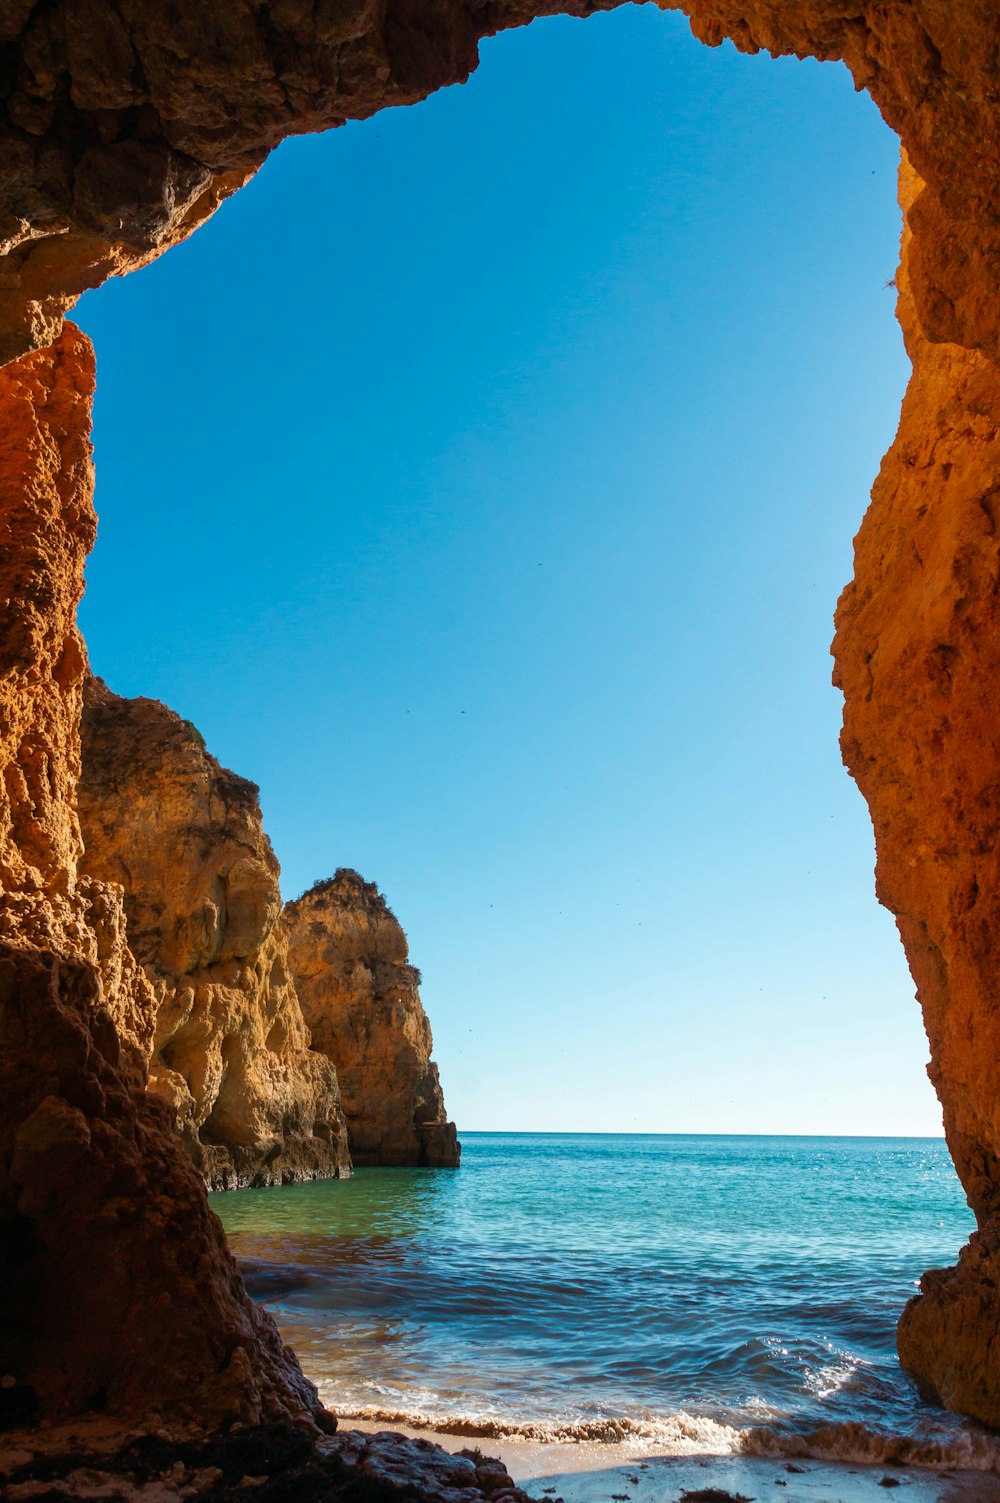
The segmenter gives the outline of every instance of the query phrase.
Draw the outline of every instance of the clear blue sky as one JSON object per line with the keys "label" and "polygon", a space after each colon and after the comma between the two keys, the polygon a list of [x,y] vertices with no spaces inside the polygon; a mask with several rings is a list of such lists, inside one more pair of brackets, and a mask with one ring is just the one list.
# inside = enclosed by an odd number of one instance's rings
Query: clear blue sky
{"label": "clear blue sky", "polygon": [[197,723],[220,760],[258,782],[287,897],[344,864],[379,882],[411,937],[451,1112],[465,1129],[937,1132],[941,1121],[924,1073],[926,1045],[893,922],[874,902],[868,812],[838,761],[839,697],[830,685],[831,619],[872,478],[895,427],[906,368],[889,288],[897,254],[896,141],[841,67],[702,49],[679,15],[632,7],[586,21],[550,20],[488,42],[470,84],[336,132],[286,143],[205,229],[147,270],[86,296],[78,316],[98,346],[97,463],[101,531],[81,617],[95,668],[119,693],[157,696]]}

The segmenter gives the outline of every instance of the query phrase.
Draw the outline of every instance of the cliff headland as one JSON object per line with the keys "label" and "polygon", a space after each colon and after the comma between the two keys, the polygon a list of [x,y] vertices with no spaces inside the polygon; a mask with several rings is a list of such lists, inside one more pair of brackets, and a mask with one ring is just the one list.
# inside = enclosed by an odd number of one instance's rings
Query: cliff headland
{"label": "cliff headland", "polygon": [[278,864],[263,827],[257,787],[218,764],[195,727],[155,700],[119,698],[93,677],[85,683],[79,811],[83,842],[81,872],[122,894],[128,944],[152,990],[156,1016],[148,1057],[147,1090],[167,1105],[186,1150],[212,1190],[347,1175],[352,1164],[455,1165],[459,1154],[454,1124],[447,1122],[430,1033],[402,929],[373,885],[347,870],[282,908]]}

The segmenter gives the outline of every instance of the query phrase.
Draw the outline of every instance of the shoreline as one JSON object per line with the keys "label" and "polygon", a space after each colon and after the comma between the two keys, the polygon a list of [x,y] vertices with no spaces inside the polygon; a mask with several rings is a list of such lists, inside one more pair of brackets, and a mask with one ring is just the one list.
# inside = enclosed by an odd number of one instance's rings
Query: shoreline
{"label": "shoreline", "polygon": [[642,1448],[639,1443],[563,1442],[466,1437],[435,1429],[344,1418],[337,1427],[369,1435],[390,1432],[430,1442],[452,1453],[473,1448],[501,1460],[516,1484],[541,1503],[669,1503],[689,1497],[690,1503],[729,1503],[733,1500],[770,1499],[793,1503],[876,1503],[897,1487],[905,1489],[906,1503],[1000,1503],[1000,1478],[996,1474],[952,1468],[926,1468],[873,1461],[869,1463],[737,1454],[669,1455]]}

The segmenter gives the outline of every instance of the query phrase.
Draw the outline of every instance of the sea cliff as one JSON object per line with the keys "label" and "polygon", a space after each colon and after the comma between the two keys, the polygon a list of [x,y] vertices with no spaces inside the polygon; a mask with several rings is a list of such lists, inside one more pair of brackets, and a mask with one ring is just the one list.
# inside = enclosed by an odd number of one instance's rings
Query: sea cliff
{"label": "sea cliff", "polygon": [[406,935],[378,889],[351,869],[339,869],[332,879],[319,882],[284,910],[289,939],[289,963],[313,1042],[336,1066],[353,1161],[360,1165],[404,1165],[457,1166],[460,1154],[455,1125],[448,1121],[437,1066],[431,1061],[432,1030],[419,996],[420,973],[409,962]]}
{"label": "sea cliff", "polygon": [[141,964],[155,996],[155,1029],[149,1062],[148,1089],[167,1104],[192,1160],[213,1189],[266,1184],[349,1173],[350,1160],[335,1068],[327,1056],[313,1052],[288,963],[288,937],[282,918],[278,863],[263,831],[257,786],[223,768],[207,750],[197,729],[155,700],[116,697],[97,679],[90,679],[85,692],[79,808],[84,847],[81,869],[94,878],[122,887],[129,947]]}
{"label": "sea cliff", "polygon": [[104,890],[121,889],[128,951],[138,960],[152,996],[153,1030],[146,1042],[147,1089],[167,1105],[185,1147],[211,1189],[225,1189],[347,1175],[352,1164],[457,1165],[460,1153],[454,1124],[447,1121],[431,1038],[404,932],[374,885],[343,869],[282,909],[278,864],[263,827],[257,786],[220,766],[193,725],[156,700],[120,698],[92,676],[84,688],[79,814],[83,843],[80,871]]}

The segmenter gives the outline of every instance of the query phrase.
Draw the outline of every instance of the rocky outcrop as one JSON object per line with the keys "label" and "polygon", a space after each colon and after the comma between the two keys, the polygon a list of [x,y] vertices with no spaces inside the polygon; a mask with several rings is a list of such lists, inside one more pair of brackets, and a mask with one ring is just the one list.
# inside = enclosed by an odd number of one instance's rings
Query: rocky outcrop
{"label": "rocky outcrop", "polygon": [[257,786],[223,768],[207,751],[197,729],[155,700],[120,698],[90,678],[84,700],[79,810],[84,840],[83,869],[91,876],[123,888],[129,946],[144,968],[155,999],[155,1027],[147,1087],[167,1104],[194,1162],[212,1188],[273,1184],[349,1173],[347,1137],[334,1068],[327,1058],[312,1051],[288,965],[286,932],[282,921],[278,864],[262,826]]}
{"label": "rocky outcrop", "polygon": [[430,1025],[419,996],[419,972],[409,963],[406,935],[375,885],[348,869],[339,869],[331,880],[322,881],[284,909],[289,938],[289,962],[313,1042],[336,1065],[354,1164],[457,1166],[460,1154],[455,1125],[447,1120],[437,1066],[431,1061],[432,1039]]}
{"label": "rocky outcrop", "polygon": [[88,340],[67,325],[55,346],[0,370],[0,598],[3,614],[0,656],[0,1260],[0,1420],[100,1411],[146,1417],[167,1412],[196,1427],[270,1418],[322,1419],[316,1396],[268,1317],[249,1301],[195,1169],[176,1138],[165,1106],[144,1089],[154,1025],[152,990],[124,944],[125,924],[117,889],[78,876],[81,843],[75,803],[85,662],[74,618],[94,529],[89,432],[94,365]]}
{"label": "rocky outcrop", "polygon": [[196,1166],[212,1189],[346,1175],[351,1163],[454,1166],[460,1157],[454,1124],[447,1122],[430,1031],[402,929],[375,887],[345,869],[281,911],[277,861],[264,833],[256,786],[223,768],[207,751],[198,730],[156,700],[120,698],[92,677],[84,689],[79,815],[84,840],[80,868],[102,892],[122,892],[128,937],[120,936],[119,950],[140,962],[154,1028],[146,1040],[147,1088],[165,1103]]}
{"label": "rocky outcrop", "polygon": [[73,1503],[100,1499],[102,1503],[247,1503],[248,1497],[264,1503],[485,1503],[530,1503],[530,1496],[515,1485],[502,1461],[484,1457],[478,1449],[465,1449],[454,1454],[423,1438],[382,1432],[373,1435],[352,1431],[317,1437],[297,1426],[276,1423],[260,1427],[238,1427],[206,1438],[186,1439],[157,1434],[133,1436],[115,1447],[104,1434],[94,1439],[94,1450],[67,1449],[52,1436],[18,1435],[18,1448],[0,1446],[0,1496],[23,1499],[43,1496],[47,1503]]}
{"label": "rocky outcrop", "polygon": [[878,897],[895,915],[915,980],[930,1043],[932,1080],[941,1100],[948,1144],[980,1228],[956,1270],[928,1274],[899,1326],[901,1360],[944,1402],[1000,1427],[1000,968],[1000,722],[997,715],[1000,651],[997,623],[1000,570],[1000,370],[981,353],[929,341],[915,313],[909,274],[913,244],[910,220],[921,186],[905,162],[900,185],[907,218],[897,306],[913,368],[896,439],[884,460],[855,549],[856,579],[844,592],[837,613],[837,680],[845,692],[844,758],[869,803],[876,831]]}
{"label": "rocky outcrop", "polygon": [[[67,309],[85,288],[143,264],[188,235],[255,171],[269,150],[288,134],[320,130],[420,99],[439,87],[465,80],[476,66],[481,39],[544,14],[584,15],[612,8],[621,0],[345,0],[317,5],[310,0],[245,0],[219,7],[165,0],[8,0],[0,17],[0,299],[0,360],[51,342]],[[1000,183],[1000,131],[997,124],[995,10],[982,0],[947,5],[940,0],[690,0],[682,7],[664,0],[664,8],[684,8],[697,35],[712,46],[730,36],[741,49],[843,60],[903,139],[927,188],[913,212],[915,296],[928,337],[999,351],[1000,309],[993,294],[1000,243],[995,207]]]}

